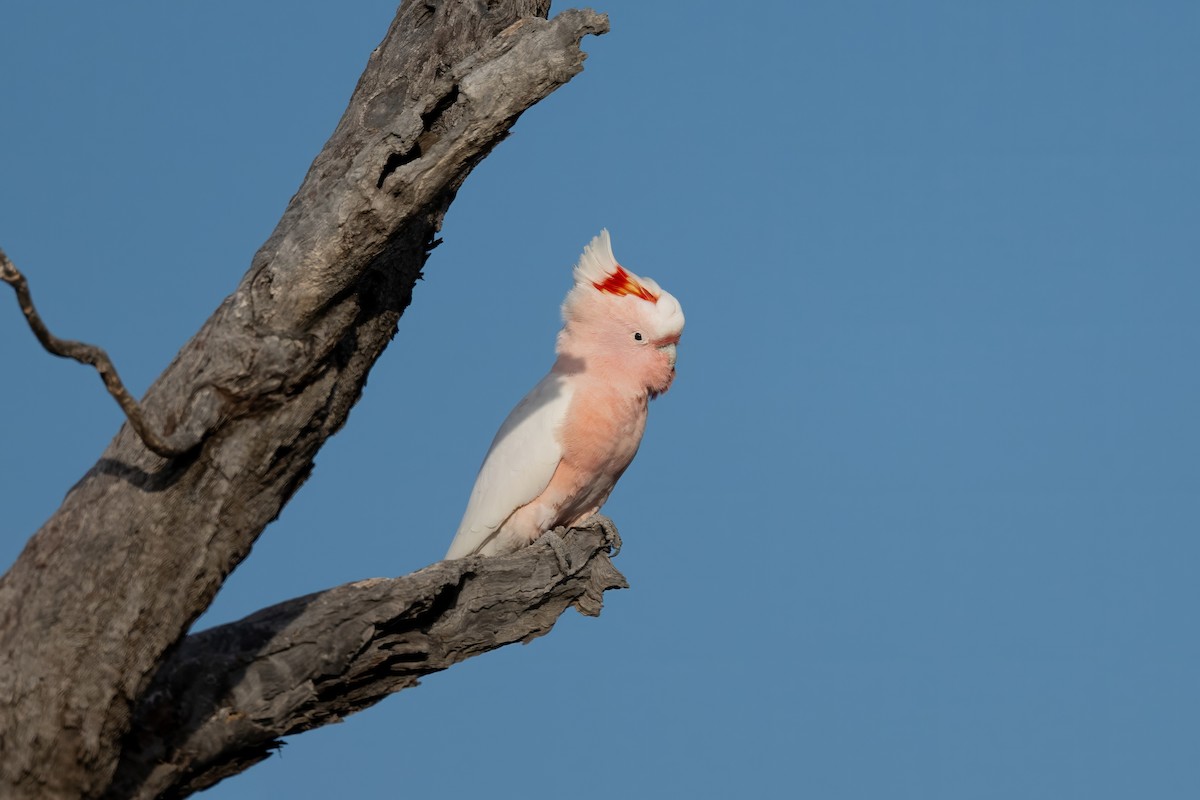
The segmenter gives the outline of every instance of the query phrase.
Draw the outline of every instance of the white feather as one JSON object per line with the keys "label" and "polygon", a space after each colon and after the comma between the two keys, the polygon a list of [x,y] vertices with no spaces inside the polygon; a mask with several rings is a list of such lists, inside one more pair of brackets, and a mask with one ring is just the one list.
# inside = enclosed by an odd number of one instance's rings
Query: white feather
{"label": "white feather", "polygon": [[480,469],[464,515],[446,558],[453,559],[476,553],[495,536],[513,512],[536,498],[548,485],[562,457],[562,447],[558,435],[571,399],[571,386],[563,376],[550,373],[539,382],[510,413],[497,434]]}
{"label": "white feather", "polygon": [[610,235],[607,229],[603,230],[586,245],[578,263],[573,272],[575,285],[591,287],[594,283],[601,283],[616,271],[618,264],[612,252]]}

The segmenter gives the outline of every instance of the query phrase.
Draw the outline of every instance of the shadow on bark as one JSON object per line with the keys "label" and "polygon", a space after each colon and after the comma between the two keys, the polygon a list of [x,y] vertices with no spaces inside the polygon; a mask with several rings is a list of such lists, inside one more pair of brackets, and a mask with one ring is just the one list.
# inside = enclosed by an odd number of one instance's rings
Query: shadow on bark
{"label": "shadow on bark", "polygon": [[[586,615],[599,615],[605,590],[628,587],[624,577],[613,567],[604,530],[598,526],[551,533],[529,547],[505,557],[474,557],[437,563],[404,577],[360,581],[286,601],[234,622],[190,635],[165,661],[139,702],[108,797],[181,798],[262,761],[282,745],[281,737],[337,721],[462,660],[514,642],[526,642],[549,631],[563,611],[572,605]],[[547,537],[564,537],[556,549]]]}

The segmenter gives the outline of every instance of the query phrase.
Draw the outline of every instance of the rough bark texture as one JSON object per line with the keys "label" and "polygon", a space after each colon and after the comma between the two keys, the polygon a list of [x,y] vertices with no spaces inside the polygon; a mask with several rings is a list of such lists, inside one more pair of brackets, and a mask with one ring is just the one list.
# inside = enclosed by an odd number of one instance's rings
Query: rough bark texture
{"label": "rough bark texture", "polygon": [[568,531],[558,555],[549,541],[542,541],[513,555],[500,558],[477,557],[438,563],[405,577],[361,581],[281,603],[242,620],[192,635],[165,661],[136,710],[134,724],[110,792],[112,797],[181,797],[267,758],[285,736],[338,720],[463,659],[518,641],[527,641],[548,632],[564,609],[572,605],[587,615],[599,614],[603,591],[627,586],[611,563],[602,528]]}
{"label": "rough bark texture", "polygon": [[[450,201],[470,170],[502,139],[520,114],[582,70],[581,37],[607,31],[607,19],[590,11],[567,11],[547,22],[548,2],[507,0],[404,3],[369,63],[339,124],[242,281],[158,379],[141,402],[148,422],[181,456],[166,459],[150,452],[126,424],[91,470],[71,489],[59,511],[34,535],[0,585],[0,797],[96,797],[118,791],[112,783],[135,709],[163,662],[260,534],[309,474],[317,448],[344,423],[373,363],[393,335]],[[227,775],[236,761],[225,759],[225,774],[215,767],[194,785]]]}

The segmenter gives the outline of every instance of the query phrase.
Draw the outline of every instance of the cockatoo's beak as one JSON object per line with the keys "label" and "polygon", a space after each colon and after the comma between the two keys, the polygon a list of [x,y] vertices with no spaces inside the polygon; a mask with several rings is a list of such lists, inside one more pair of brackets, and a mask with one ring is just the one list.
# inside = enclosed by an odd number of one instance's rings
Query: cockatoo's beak
{"label": "cockatoo's beak", "polygon": [[671,368],[674,368],[677,360],[677,345],[674,343],[670,343],[657,348],[666,353]]}

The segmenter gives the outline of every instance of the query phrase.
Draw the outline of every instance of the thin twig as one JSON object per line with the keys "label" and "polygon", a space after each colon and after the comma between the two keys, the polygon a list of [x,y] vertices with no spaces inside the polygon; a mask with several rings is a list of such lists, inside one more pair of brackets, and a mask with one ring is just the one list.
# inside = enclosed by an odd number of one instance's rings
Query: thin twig
{"label": "thin twig", "polygon": [[125,414],[131,426],[148,449],[161,456],[169,458],[181,455],[191,448],[176,448],[169,445],[148,427],[139,405],[130,394],[119,377],[116,369],[106,352],[99,347],[78,341],[60,339],[51,334],[35,308],[26,279],[0,248],[0,279],[12,286],[16,294],[20,308],[36,338],[49,353],[93,366],[97,370],[109,393],[117,402]]}

